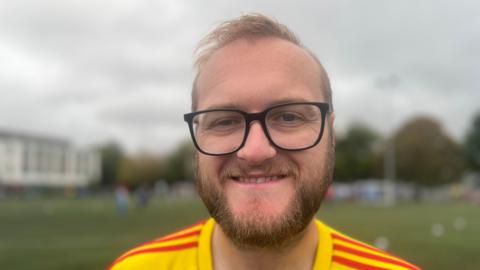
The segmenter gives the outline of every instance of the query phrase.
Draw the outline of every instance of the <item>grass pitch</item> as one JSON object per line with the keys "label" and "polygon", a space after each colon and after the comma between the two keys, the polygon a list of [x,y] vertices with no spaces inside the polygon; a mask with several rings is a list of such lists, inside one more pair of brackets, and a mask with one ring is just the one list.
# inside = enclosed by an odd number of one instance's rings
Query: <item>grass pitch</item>
{"label": "grass pitch", "polygon": [[[6,200],[0,201],[0,269],[104,269],[122,252],[138,244],[188,225],[206,217],[207,213],[199,200],[155,200],[146,208],[131,207],[127,215],[121,215],[117,212],[113,198],[109,197],[99,198]],[[368,243],[379,243],[387,246],[389,251],[419,265],[423,268],[440,270],[463,269],[469,270],[480,269],[480,257],[478,253],[480,246],[480,218],[478,206],[460,203],[422,204],[402,204],[392,207],[382,207],[367,205],[329,202],[323,205],[318,216],[336,229]]]}

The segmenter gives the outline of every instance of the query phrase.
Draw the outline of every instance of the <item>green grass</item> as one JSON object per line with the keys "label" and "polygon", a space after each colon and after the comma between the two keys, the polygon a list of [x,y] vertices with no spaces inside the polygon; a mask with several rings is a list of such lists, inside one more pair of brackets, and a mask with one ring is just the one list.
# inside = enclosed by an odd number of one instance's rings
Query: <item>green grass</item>
{"label": "green grass", "polygon": [[[0,269],[103,269],[122,252],[135,245],[188,225],[208,216],[199,200],[155,200],[147,209],[133,209],[125,216],[118,215],[112,198],[91,198],[89,199],[40,199],[0,201]],[[391,208],[370,206],[361,204],[329,203],[322,206],[319,216],[327,223],[341,231],[371,244],[380,235],[390,240],[389,251],[420,265],[425,269],[480,269],[480,259],[477,254],[480,246],[480,218],[478,206],[465,204],[402,204]],[[434,237],[430,234],[433,223],[439,223],[445,225],[445,234],[440,237]],[[468,222],[465,230],[455,230],[453,224],[456,217],[462,217]]]}
{"label": "green grass", "polygon": [[[372,243],[380,236],[386,237],[390,240],[389,251],[414,263],[425,269],[448,270],[454,269],[459,270],[469,270],[480,269],[480,259],[478,252],[480,245],[480,218],[478,205],[462,204],[458,203],[416,204],[400,204],[394,207],[376,207],[363,205],[327,205],[320,212],[320,216],[332,226],[365,242]],[[445,230],[444,235],[437,237],[432,236],[432,226],[437,223],[443,225]],[[463,230],[455,229],[454,222],[460,217],[466,220],[466,226]]]}

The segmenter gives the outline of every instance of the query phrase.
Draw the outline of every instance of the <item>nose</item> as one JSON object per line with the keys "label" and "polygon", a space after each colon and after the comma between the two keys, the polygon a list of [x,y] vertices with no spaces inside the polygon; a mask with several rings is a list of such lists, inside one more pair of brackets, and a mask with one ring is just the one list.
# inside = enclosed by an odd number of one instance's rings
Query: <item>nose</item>
{"label": "nose", "polygon": [[244,145],[242,148],[238,150],[236,154],[238,158],[245,161],[250,165],[256,165],[260,164],[264,161],[274,157],[277,151],[267,138],[265,133],[261,126],[259,122],[254,122],[251,126]]}

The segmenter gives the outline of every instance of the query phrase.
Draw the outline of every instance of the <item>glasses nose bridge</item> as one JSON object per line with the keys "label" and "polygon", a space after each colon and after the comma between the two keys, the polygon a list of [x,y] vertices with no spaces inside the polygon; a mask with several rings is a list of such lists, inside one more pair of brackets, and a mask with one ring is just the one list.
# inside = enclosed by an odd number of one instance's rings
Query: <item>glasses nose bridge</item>
{"label": "glasses nose bridge", "polygon": [[265,121],[266,113],[264,110],[263,112],[253,113],[245,113],[244,111],[244,115],[246,122],[246,132],[245,136],[248,136],[249,131],[250,133],[250,128],[253,123],[253,122],[257,121],[259,122],[262,129],[267,137],[268,137],[268,133],[266,129],[267,129]]}

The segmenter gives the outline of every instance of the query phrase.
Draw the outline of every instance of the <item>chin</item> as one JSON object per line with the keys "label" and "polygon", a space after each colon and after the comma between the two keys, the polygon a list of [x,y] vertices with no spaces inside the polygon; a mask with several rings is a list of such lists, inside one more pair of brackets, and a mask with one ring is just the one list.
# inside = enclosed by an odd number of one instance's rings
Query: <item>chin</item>
{"label": "chin", "polygon": [[[231,210],[233,217],[240,220],[245,219],[249,219],[253,217],[258,217],[263,220],[268,221],[274,220],[286,215],[288,213],[289,205],[291,205],[291,199],[287,201],[281,202],[280,201],[276,202],[269,201],[265,199],[260,198],[256,198],[248,201],[240,201],[229,200],[229,207]],[[231,203],[233,201],[236,203]]]}

